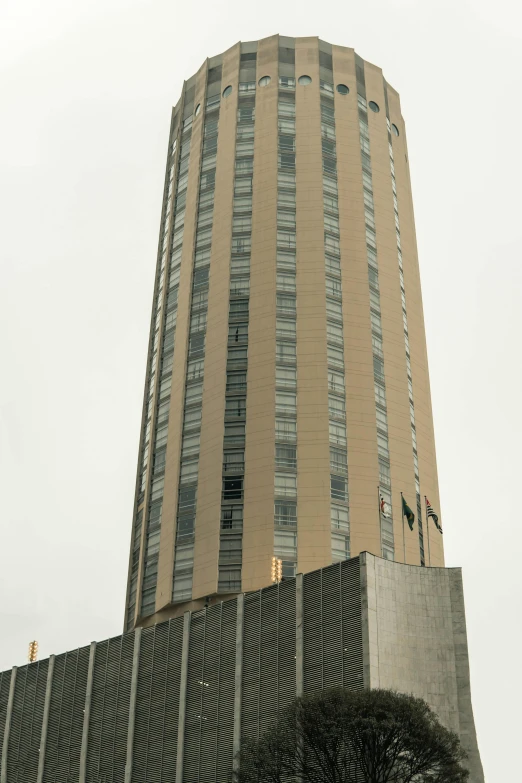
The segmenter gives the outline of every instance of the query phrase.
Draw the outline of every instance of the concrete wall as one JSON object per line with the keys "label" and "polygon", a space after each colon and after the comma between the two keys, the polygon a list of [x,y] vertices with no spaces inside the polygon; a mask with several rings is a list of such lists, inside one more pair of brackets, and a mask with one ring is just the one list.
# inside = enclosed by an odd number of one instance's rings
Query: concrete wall
{"label": "concrete wall", "polygon": [[365,648],[365,684],[372,688],[391,688],[423,698],[435,710],[443,724],[458,734],[468,755],[472,783],[480,783],[484,780],[475,731],[471,698],[465,615],[461,569],[421,568],[396,564],[365,553],[361,556],[365,601],[363,612],[363,625],[368,642]]}

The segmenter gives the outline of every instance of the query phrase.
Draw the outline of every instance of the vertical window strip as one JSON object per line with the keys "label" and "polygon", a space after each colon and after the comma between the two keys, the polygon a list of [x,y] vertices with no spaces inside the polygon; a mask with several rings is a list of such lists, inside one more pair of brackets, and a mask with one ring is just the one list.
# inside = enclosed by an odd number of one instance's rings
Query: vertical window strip
{"label": "vertical window strip", "polygon": [[134,624],[137,592],[137,586],[141,545],[142,524],[143,514],[143,507],[136,516],[133,532],[130,577],[128,591],[127,611],[126,622],[126,629],[131,630]]}
{"label": "vertical window strip", "polygon": [[[138,489],[136,519],[133,537],[133,547],[126,627],[130,630],[133,626],[136,603],[144,509],[140,508],[145,498],[147,483],[151,481],[151,462],[154,466],[157,448],[155,435],[157,430],[158,402],[160,395],[157,381],[165,347],[165,330],[164,315],[166,283],[170,265],[167,261],[169,240],[172,226],[176,219],[172,219],[174,195],[177,190],[177,184],[181,155],[176,159],[178,139],[174,137],[169,145],[169,158],[168,179],[165,189],[163,217],[160,239],[161,245],[153,312],[153,334],[150,349],[147,375],[146,400],[142,445],[138,475]],[[149,515],[147,514],[147,535],[145,541],[144,573],[150,573],[154,556],[154,542],[150,540]],[[172,342],[172,351],[174,334],[168,335]],[[141,604],[143,607],[143,587]],[[162,343],[162,351],[158,350]]]}
{"label": "vertical window strip", "polygon": [[248,354],[249,298],[252,223],[252,197],[255,108],[255,81],[240,85],[237,115],[230,273],[227,360],[227,380],[225,405],[219,559],[218,570],[218,593],[236,593],[241,591],[244,494],[244,464]]}
{"label": "vertical window strip", "polygon": [[393,560],[395,556],[394,538],[391,500],[392,494],[390,471],[386,399],[379,285],[379,276],[374,215],[373,188],[367,106],[363,65],[361,60],[356,66],[358,112],[360,139],[365,216],[366,244],[369,280],[370,314],[372,331],[374,383],[376,410],[377,440],[379,475],[379,504],[381,545],[382,557]]}
{"label": "vertical window strip", "polygon": [[177,602],[190,600],[192,596],[196,510],[198,482],[203,383],[211,247],[219,116],[219,102],[215,100],[206,103],[201,154],[197,215],[195,233],[189,331],[187,355],[179,482],[172,601]]}
{"label": "vertical window strip", "polygon": [[331,555],[334,563],[350,557],[349,505],[347,456],[345,372],[342,306],[341,264],[338,201],[338,189],[333,80],[331,81],[320,80],[321,132],[323,181],[324,241],[326,281],[327,338],[330,458]]}
{"label": "vertical window strip", "polygon": [[[184,226],[186,193],[191,142],[191,125],[187,129],[182,131],[177,175],[176,194],[172,224],[172,235],[170,257],[168,268],[160,286],[165,288],[165,294],[162,298],[164,305],[162,311],[158,315],[156,323],[162,327],[160,340],[161,346],[156,367],[156,404],[154,426],[152,437],[151,461],[146,521],[145,551],[140,613],[142,617],[154,614],[164,487],[165,459],[170,407],[170,399],[180,266]],[[168,242],[166,233],[162,251],[167,252]]]}
{"label": "vertical window strip", "polygon": [[[402,307],[403,324],[409,398],[413,461],[416,495],[420,561],[421,566],[425,566],[424,536],[422,522],[422,511],[416,435],[414,398],[409,345],[409,338],[405,286],[404,279],[398,201],[390,119],[387,100],[386,99],[387,129],[390,166],[396,235],[396,242],[400,284]],[[387,99],[386,85],[385,94]]]}
{"label": "vertical window strip", "polygon": [[297,569],[297,409],[296,324],[296,211],[295,82],[294,65],[287,63],[284,68],[285,74],[279,76],[278,111],[278,182],[276,272],[276,342],[275,417],[274,534],[274,556],[281,561],[281,578],[293,578]]}

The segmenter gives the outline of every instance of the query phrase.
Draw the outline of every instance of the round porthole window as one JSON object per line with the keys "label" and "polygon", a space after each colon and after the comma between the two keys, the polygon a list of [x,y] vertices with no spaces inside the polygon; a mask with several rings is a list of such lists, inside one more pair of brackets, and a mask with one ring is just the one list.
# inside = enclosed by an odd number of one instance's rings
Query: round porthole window
{"label": "round porthole window", "polygon": [[198,116],[200,112],[201,108],[201,104],[198,104],[196,107],[195,112],[195,116]]}
{"label": "round porthole window", "polygon": [[271,77],[267,75],[262,77],[261,77],[258,82],[259,86],[263,87],[269,85],[271,81]]}
{"label": "round porthole window", "polygon": [[312,78],[308,75],[303,75],[299,77],[298,82],[301,85],[307,85],[311,83],[312,82]]}
{"label": "round porthole window", "polygon": [[369,101],[369,107],[373,112],[377,113],[380,111],[380,107],[379,106],[376,102],[372,101]]}
{"label": "round porthole window", "polygon": [[340,94],[345,95],[349,93],[349,87],[344,84],[338,84],[337,86],[337,90]]}
{"label": "round porthole window", "polygon": [[229,85],[224,89],[222,94],[224,98],[228,97],[232,92],[232,87],[233,86]]}
{"label": "round porthole window", "polygon": [[391,127],[392,133],[396,136],[398,137],[399,135],[399,131],[398,127],[394,124],[392,124]]}

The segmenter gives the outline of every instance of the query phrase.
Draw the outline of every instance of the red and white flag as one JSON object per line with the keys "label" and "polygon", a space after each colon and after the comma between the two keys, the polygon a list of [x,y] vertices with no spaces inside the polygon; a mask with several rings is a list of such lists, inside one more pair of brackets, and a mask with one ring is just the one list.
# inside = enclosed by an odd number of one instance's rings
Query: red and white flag
{"label": "red and white flag", "polygon": [[428,499],[425,496],[426,506],[426,510],[428,521],[431,516],[433,520],[436,527],[442,535],[443,531],[441,526],[439,523],[439,517],[435,512]]}

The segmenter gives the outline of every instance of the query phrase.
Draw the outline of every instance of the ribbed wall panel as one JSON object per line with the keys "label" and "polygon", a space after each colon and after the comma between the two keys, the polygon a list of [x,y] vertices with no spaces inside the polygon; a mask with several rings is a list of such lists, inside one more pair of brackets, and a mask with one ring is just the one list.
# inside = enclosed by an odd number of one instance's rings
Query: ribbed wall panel
{"label": "ribbed wall panel", "polygon": [[178,618],[166,623],[156,625],[142,632],[136,706],[133,757],[133,783],[161,783],[174,780],[176,764],[179,705],[179,691],[183,629],[183,618]]}
{"label": "ribbed wall panel", "polygon": [[229,780],[233,757],[234,692],[235,676],[237,600],[222,603],[221,618],[220,653],[217,716],[218,725],[216,735],[217,746],[215,776],[208,780],[225,781]]}
{"label": "ribbed wall panel", "polygon": [[87,781],[96,781],[100,780],[104,783],[124,783],[124,776],[126,760],[130,688],[132,668],[134,634],[126,634],[97,644],[94,665],[91,710],[88,736],[87,759]]}
{"label": "ribbed wall panel", "polygon": [[258,694],[259,702],[259,732],[263,733],[266,728],[273,723],[277,715],[278,699],[278,633],[279,587],[275,586],[262,591],[260,595],[259,629],[259,662],[260,668]]}
{"label": "ribbed wall panel", "polygon": [[283,709],[295,696],[296,677],[295,672],[295,580],[290,580],[245,597],[243,664],[242,737],[256,737],[275,721],[279,710]]}
{"label": "ribbed wall panel", "polygon": [[310,693],[321,690],[323,686],[323,639],[322,616],[322,571],[316,571],[306,575],[303,579],[303,688],[305,693]]}
{"label": "ribbed wall panel", "polygon": [[140,656],[136,703],[135,728],[133,751],[133,776],[136,781],[147,781],[149,772],[149,759],[152,754],[152,748],[149,742],[149,734],[151,718],[154,659],[156,648],[156,626],[142,630],[140,649]]}
{"label": "ribbed wall panel", "polygon": [[261,653],[260,646],[261,611],[261,591],[245,595],[244,604],[243,666],[241,732],[242,737],[258,737],[258,732]]}
{"label": "ribbed wall panel", "polygon": [[234,691],[237,600],[232,600],[193,615],[191,621],[187,692],[184,770],[184,780],[202,783],[213,783],[217,780],[228,781],[232,767],[233,751]]}
{"label": "ribbed wall panel", "polygon": [[360,689],[364,688],[363,671],[363,647],[360,565],[360,558],[353,558],[340,564],[340,572],[342,608],[343,687],[354,689]]}
{"label": "ribbed wall panel", "polygon": [[[342,604],[340,578],[340,566],[338,565],[334,568],[322,571],[322,612],[323,644],[322,648],[323,660],[323,688],[343,685],[342,672],[343,649],[342,628]],[[305,623],[305,645],[307,629]]]}
{"label": "ribbed wall panel", "polygon": [[0,774],[2,767],[2,756],[7,710],[11,678],[11,670],[0,672]]}
{"label": "ribbed wall panel", "polygon": [[329,687],[342,686],[353,688],[363,688],[362,634],[359,559],[354,559],[305,575],[303,588],[304,602],[303,644],[304,662],[304,693],[312,693]]}
{"label": "ribbed wall panel", "polygon": [[78,780],[84,713],[86,687],[90,647],[85,647],[55,657],[51,693],[44,770],[43,783],[67,783]]}
{"label": "ribbed wall panel", "polygon": [[9,783],[35,783],[37,776],[43,712],[49,659],[27,665],[18,669],[15,688],[9,740],[7,767],[7,778]]}
{"label": "ribbed wall panel", "polygon": [[278,647],[278,710],[285,709],[296,696],[296,584],[294,579],[279,584]]}

